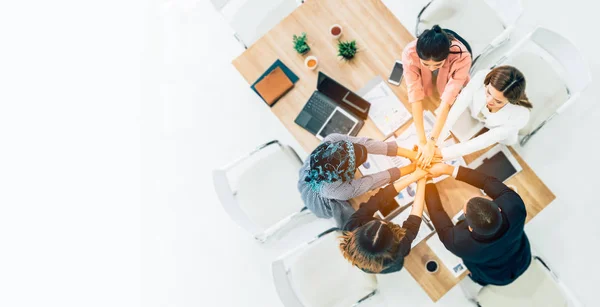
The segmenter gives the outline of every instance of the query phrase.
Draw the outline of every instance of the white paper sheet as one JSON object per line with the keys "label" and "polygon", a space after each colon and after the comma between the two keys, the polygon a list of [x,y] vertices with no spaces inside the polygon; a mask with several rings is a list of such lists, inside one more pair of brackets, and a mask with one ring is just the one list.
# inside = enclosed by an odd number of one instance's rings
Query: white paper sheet
{"label": "white paper sheet", "polygon": [[371,103],[371,107],[369,111],[369,116],[376,126],[386,137],[391,135],[411,118],[412,115],[394,93],[384,80],[378,77],[379,82],[375,83],[369,91],[362,95],[363,98]]}

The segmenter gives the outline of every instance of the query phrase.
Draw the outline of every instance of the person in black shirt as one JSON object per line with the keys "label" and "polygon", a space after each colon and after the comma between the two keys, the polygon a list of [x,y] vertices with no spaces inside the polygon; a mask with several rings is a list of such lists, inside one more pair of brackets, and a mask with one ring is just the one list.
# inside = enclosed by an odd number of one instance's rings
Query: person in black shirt
{"label": "person in black shirt", "polygon": [[[361,204],[359,208],[349,219],[344,226],[344,233],[341,237],[340,248],[344,257],[353,264],[365,272],[384,274],[402,270],[404,257],[410,252],[412,242],[418,233],[421,222],[421,218],[424,206],[425,182],[424,177],[428,174],[424,170],[418,169],[398,181],[383,188],[366,202]],[[411,214],[401,227],[393,223],[384,221],[373,216],[376,211],[394,201],[394,197],[402,190],[417,180],[417,192],[412,208]]]}
{"label": "person in black shirt", "polygon": [[428,171],[435,177],[446,174],[483,190],[492,200],[480,197],[471,198],[463,208],[466,220],[454,226],[452,222],[442,206],[436,185],[430,183],[426,184],[426,203],[428,212],[441,240],[447,249],[462,259],[465,265],[469,270],[471,279],[482,286],[489,285],[508,285],[520,276],[529,266],[532,258],[530,245],[524,230],[524,226],[527,214],[524,202],[517,193],[495,178],[465,167],[457,168],[441,163],[432,166]]}

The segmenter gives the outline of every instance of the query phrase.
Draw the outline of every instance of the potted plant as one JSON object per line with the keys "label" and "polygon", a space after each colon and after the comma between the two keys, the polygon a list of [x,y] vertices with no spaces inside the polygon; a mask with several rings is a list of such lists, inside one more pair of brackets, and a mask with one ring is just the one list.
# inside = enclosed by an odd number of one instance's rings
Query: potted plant
{"label": "potted plant", "polygon": [[300,36],[294,35],[293,36],[294,49],[300,54],[304,54],[308,52],[310,49],[309,45],[307,43],[307,38],[306,33],[302,33]]}
{"label": "potted plant", "polygon": [[338,56],[340,56],[345,60],[349,61],[350,60],[355,56],[357,52],[356,42],[357,41],[354,40],[350,41],[338,41]]}

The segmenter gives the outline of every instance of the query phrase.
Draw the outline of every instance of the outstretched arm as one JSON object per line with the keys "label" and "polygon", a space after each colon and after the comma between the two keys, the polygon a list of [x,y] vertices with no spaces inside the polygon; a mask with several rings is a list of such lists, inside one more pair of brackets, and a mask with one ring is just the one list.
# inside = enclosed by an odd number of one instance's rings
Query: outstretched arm
{"label": "outstretched arm", "polygon": [[442,104],[441,109],[438,115],[432,131],[426,143],[420,151],[422,153],[418,160],[418,165],[421,167],[425,167],[429,166],[433,159],[436,152],[436,144],[438,140],[440,134],[444,126],[450,110],[451,104]]}
{"label": "outstretched arm", "polygon": [[420,179],[419,180],[417,184],[417,191],[416,196],[413,203],[412,208],[410,215],[413,215],[421,217],[423,212],[425,201],[425,194],[426,178],[424,177]]}
{"label": "outstretched arm", "polygon": [[426,203],[429,215],[441,241],[449,251],[455,251],[454,242],[453,223],[443,208],[439,194],[439,193],[434,183],[430,183],[426,185]]}
{"label": "outstretched arm", "polygon": [[428,173],[425,171],[421,169],[417,169],[411,174],[402,178],[394,183],[394,187],[396,191],[401,191],[406,188],[406,187],[412,183],[417,181],[425,177]]}
{"label": "outstretched arm", "polygon": [[434,178],[443,175],[449,175],[454,177],[458,180],[462,181],[480,189],[483,189],[485,193],[493,199],[495,199],[506,193],[518,195],[511,189],[494,177],[490,176],[478,171],[462,166],[456,167],[442,163],[436,163],[427,170]]}
{"label": "outstretched arm", "polygon": [[420,100],[411,104],[413,118],[416,131],[419,141],[419,156],[416,158],[419,158],[422,148],[427,142],[424,128],[423,119],[423,110],[422,101]]}
{"label": "outstretched arm", "polygon": [[401,156],[409,159],[412,161],[416,160],[418,152],[404,148],[398,146],[396,155],[399,156]]}

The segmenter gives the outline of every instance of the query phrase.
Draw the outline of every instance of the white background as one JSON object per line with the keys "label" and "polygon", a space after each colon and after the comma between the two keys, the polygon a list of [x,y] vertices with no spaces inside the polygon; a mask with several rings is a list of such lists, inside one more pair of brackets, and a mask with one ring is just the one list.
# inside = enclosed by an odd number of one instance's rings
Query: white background
{"label": "white background", "polygon": [[[270,275],[270,261],[319,230],[307,229],[281,244],[263,246],[256,243],[224,214],[213,190],[210,171],[229,162],[263,142],[276,138],[299,149],[292,138],[229,63],[243,51],[209,1],[3,1],[0,11],[0,306],[280,306]],[[595,263],[599,233],[596,188],[599,112],[595,90],[600,82],[596,22],[598,5],[586,0],[559,1],[525,0],[526,12],[520,23],[516,39],[539,24],[559,32],[574,42],[588,59],[595,81],[579,101],[535,136],[521,153],[558,198],[525,228],[534,247],[549,263],[582,304],[597,306],[595,293],[600,273]],[[405,271],[387,276],[397,287],[384,292],[385,304],[423,306],[435,305]],[[390,10],[411,30],[418,7],[414,1],[385,1]],[[454,288],[436,306],[466,306],[459,289]]]}

